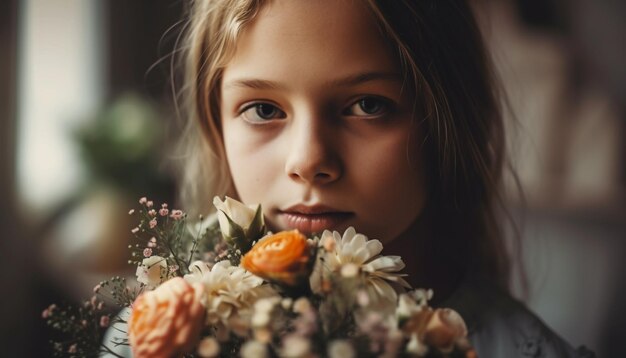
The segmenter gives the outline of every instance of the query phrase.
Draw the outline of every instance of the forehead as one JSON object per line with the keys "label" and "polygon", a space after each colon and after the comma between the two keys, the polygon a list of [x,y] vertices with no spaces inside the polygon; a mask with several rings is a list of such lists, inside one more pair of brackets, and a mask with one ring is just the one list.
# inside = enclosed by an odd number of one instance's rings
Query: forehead
{"label": "forehead", "polygon": [[398,72],[397,64],[389,43],[382,34],[372,14],[363,1],[347,0],[319,0],[309,1],[277,0],[267,3],[253,21],[245,26],[237,41],[234,55],[227,65],[224,74],[224,82],[234,77],[273,78],[289,77],[291,83],[296,84],[300,81],[310,80],[339,78],[356,73],[373,72]]}

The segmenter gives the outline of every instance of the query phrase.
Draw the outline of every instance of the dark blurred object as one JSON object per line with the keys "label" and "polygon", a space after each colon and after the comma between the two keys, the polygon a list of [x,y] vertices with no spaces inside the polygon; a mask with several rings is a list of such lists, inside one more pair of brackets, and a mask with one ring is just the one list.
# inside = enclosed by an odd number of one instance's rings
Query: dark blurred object
{"label": "dark blurred object", "polygon": [[31,356],[33,349],[30,343],[31,328],[36,322],[37,318],[30,314],[35,299],[30,295],[33,284],[35,266],[27,260],[32,244],[27,242],[17,204],[15,175],[16,171],[16,116],[17,100],[16,96],[18,5],[18,0],[0,1],[0,196],[2,200],[0,211],[0,251],[2,255],[0,262],[0,287],[2,287],[2,302],[0,309],[1,324],[0,333],[0,347],[2,347],[2,355],[8,357],[22,357]]}
{"label": "dark blurred object", "polygon": [[91,176],[89,182],[92,186],[104,183],[126,193],[131,199],[146,195],[163,200],[171,200],[174,189],[174,182],[163,166],[168,149],[165,134],[165,120],[160,113],[159,107],[136,94],[121,95],[111,106],[107,108],[94,120],[89,122],[78,130],[75,135],[85,164]]}
{"label": "dark blurred object", "polygon": [[536,28],[562,32],[565,28],[563,13],[557,10],[556,0],[516,0],[516,6],[517,12],[524,23],[531,27]]}
{"label": "dark blurred object", "polygon": [[[39,236],[45,238],[40,245],[44,261],[52,268],[48,271],[61,290],[78,299],[88,292],[93,283],[81,278],[86,275],[117,275],[129,270],[127,246],[132,242],[131,229],[137,224],[128,216],[128,211],[136,206],[138,198],[148,196],[160,202],[173,202],[175,185],[172,174],[165,165],[168,146],[165,137],[165,120],[159,106],[136,94],[125,94],[101,111],[95,118],[76,130],[75,138],[89,177],[84,188],[76,188],[76,194],[57,209],[43,227]],[[84,286],[76,282],[86,282]]]}
{"label": "dark blurred object", "polygon": [[[568,48],[570,62],[569,75],[572,87],[572,97],[579,96],[580,87],[591,85],[598,86],[609,95],[617,106],[622,122],[621,132],[623,138],[626,138],[626,65],[626,22],[623,18],[626,14],[626,2],[622,0],[602,0],[598,1],[576,0],[516,0],[515,2],[521,19],[532,28],[549,31],[562,36]],[[622,182],[626,184],[626,163],[622,163],[621,176]],[[626,139],[621,147],[626,154]]]}
{"label": "dark blurred object", "polygon": [[135,0],[131,1],[121,0],[114,0],[105,2],[107,9],[109,30],[107,48],[109,56],[109,92],[113,95],[126,91],[131,88],[138,90],[155,98],[161,99],[171,97],[168,92],[164,97],[164,92],[168,88],[170,76],[170,57],[179,33],[184,6],[188,2],[181,0]]}

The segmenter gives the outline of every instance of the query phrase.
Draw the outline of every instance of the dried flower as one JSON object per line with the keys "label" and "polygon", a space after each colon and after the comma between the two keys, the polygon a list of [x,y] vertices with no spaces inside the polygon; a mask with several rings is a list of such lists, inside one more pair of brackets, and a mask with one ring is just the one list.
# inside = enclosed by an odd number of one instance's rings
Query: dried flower
{"label": "dried flower", "polygon": [[153,291],[145,292],[135,300],[130,318],[128,322],[129,340],[134,356],[138,358],[147,357],[169,357],[182,355],[192,351],[199,339],[204,316],[204,308],[201,303],[202,289],[199,285],[191,285],[181,278],[177,277],[166,282]]}
{"label": "dried flower", "polygon": [[170,211],[166,208],[163,208],[159,210],[159,214],[162,216],[167,216],[169,212]]}
{"label": "dried flower", "polygon": [[242,267],[256,275],[267,280],[292,286],[297,286],[309,277],[311,269],[311,261],[312,253],[307,241],[306,237],[296,230],[291,231],[284,231],[264,238],[257,243],[241,260]]}

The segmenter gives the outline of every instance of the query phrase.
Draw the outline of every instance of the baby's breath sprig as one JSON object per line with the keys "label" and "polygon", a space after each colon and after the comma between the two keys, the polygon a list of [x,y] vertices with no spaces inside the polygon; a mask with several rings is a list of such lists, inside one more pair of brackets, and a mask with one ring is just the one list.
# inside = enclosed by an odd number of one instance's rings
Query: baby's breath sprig
{"label": "baby's breath sprig", "polygon": [[[153,257],[164,258],[166,271],[162,278],[165,279],[176,276],[183,276],[189,272],[188,268],[191,262],[202,258],[200,252],[205,252],[206,246],[211,246],[208,242],[210,237],[219,237],[215,232],[214,226],[203,228],[202,216],[200,219],[200,229],[195,233],[188,229],[187,214],[180,210],[175,209],[171,210],[166,202],[160,205],[160,209],[155,208],[154,202],[144,197],[138,201],[142,206],[137,212],[139,219],[139,225],[131,230],[136,239],[136,243],[128,246],[131,252],[130,264],[138,266],[146,264],[146,259]],[[129,214],[134,215],[136,210],[131,210]]]}
{"label": "baby's breath sprig", "polygon": [[92,357],[99,356],[104,353],[119,357],[118,355],[102,344],[102,337],[109,326],[115,323],[117,318],[112,318],[114,310],[98,297],[102,294],[103,287],[107,286],[109,282],[120,282],[116,280],[104,281],[94,288],[94,295],[88,300],[83,301],[81,305],[60,307],[55,304],[51,305],[42,312],[42,317],[51,328],[58,331],[68,338],[62,341],[51,341],[53,348],[54,357]]}

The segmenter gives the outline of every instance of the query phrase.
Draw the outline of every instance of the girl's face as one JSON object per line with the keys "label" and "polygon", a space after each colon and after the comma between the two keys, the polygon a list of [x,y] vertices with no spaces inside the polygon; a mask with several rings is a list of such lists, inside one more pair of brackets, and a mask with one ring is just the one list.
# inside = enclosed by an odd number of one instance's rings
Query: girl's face
{"label": "girl's face", "polygon": [[269,228],[275,231],[296,228],[305,233],[319,232],[324,229],[344,230],[350,225],[369,236],[388,241],[399,236],[415,221],[423,208],[425,199],[424,178],[419,151],[421,140],[412,117],[413,105],[410,94],[403,90],[403,79],[389,43],[385,41],[371,15],[361,2],[329,0],[303,1],[279,1],[265,5],[254,21],[241,33],[234,56],[225,69],[221,86],[221,118],[227,159],[239,199],[248,204],[261,203]]}

